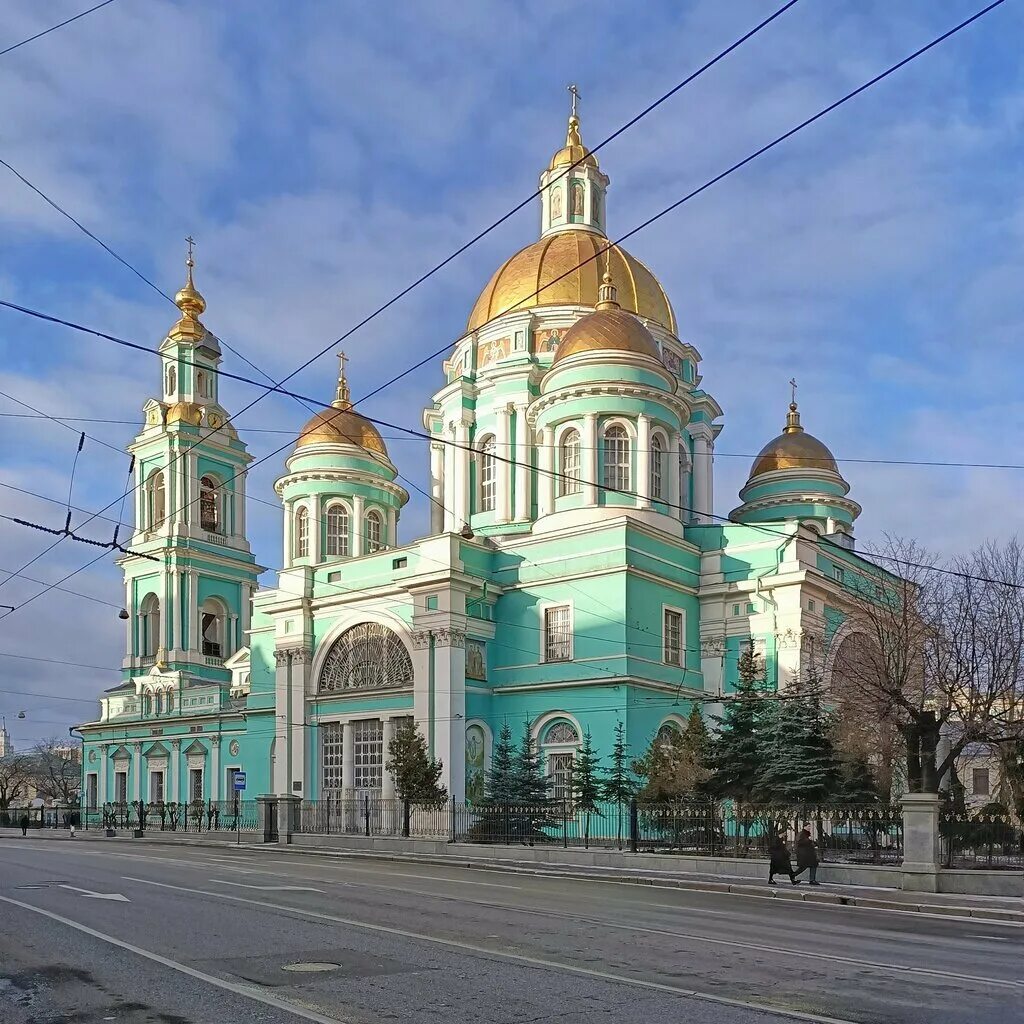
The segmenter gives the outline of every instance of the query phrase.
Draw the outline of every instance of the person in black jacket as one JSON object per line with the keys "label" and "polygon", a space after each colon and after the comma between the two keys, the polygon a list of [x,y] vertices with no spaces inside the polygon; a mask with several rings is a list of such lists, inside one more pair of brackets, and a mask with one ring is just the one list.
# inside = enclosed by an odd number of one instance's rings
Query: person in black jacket
{"label": "person in black jacket", "polygon": [[27,833],[30,821],[27,812],[21,816],[20,820],[20,824],[22,831],[23,837],[27,836]]}
{"label": "person in black jacket", "polygon": [[770,861],[768,882],[771,886],[775,884],[775,874],[780,873],[788,875],[793,885],[799,884],[792,867],[790,852],[782,836],[776,835],[771,839],[768,849]]}
{"label": "person in black jacket", "polygon": [[801,832],[796,844],[797,875],[809,870],[809,884],[813,886],[821,885],[816,878],[816,874],[819,863],[817,845],[811,836],[810,830],[805,828]]}

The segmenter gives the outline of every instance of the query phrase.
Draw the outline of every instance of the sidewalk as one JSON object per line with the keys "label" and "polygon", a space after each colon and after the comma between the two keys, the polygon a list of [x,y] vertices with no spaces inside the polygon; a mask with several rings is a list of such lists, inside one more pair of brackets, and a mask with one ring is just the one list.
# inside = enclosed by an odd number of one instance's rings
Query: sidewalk
{"label": "sidewalk", "polygon": [[[581,866],[550,861],[543,863],[517,856],[518,847],[489,848],[487,853],[500,855],[481,858],[479,848],[465,844],[450,844],[444,854],[356,849],[333,849],[317,846],[263,845],[261,834],[243,833],[241,839],[248,853],[426,864],[616,884],[632,884],[696,891],[716,892],[751,898],[787,900],[873,910],[926,914],[992,921],[1024,926],[1024,900],[1017,898],[904,892],[896,888],[863,886],[825,882],[819,887],[810,887],[804,882],[794,888],[786,879],[774,888],[746,876],[694,871],[664,871],[649,863],[628,867]],[[133,839],[127,832],[110,841],[101,831],[78,832],[76,841],[123,842],[213,848],[235,846],[235,833],[193,834],[149,832],[144,839]],[[70,842],[68,832],[61,830],[30,830],[28,838]],[[0,838],[21,838],[19,829],[0,829]],[[560,851],[551,849],[547,853],[557,856]]]}

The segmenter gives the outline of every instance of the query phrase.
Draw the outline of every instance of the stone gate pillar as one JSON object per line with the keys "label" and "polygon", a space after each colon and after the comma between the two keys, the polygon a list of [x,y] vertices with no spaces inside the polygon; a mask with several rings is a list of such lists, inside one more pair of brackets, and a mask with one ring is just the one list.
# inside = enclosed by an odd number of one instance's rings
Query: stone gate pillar
{"label": "stone gate pillar", "polygon": [[939,891],[939,874],[941,862],[939,827],[939,813],[940,799],[937,794],[923,793],[909,793],[902,798],[904,833],[904,856],[902,868],[902,888],[906,891],[929,892],[934,893]]}

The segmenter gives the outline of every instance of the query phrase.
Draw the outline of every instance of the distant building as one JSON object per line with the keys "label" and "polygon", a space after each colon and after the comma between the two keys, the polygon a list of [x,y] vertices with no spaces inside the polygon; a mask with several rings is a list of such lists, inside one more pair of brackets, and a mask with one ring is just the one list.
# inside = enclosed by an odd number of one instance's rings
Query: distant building
{"label": "distant building", "polygon": [[9,734],[4,724],[0,724],[0,757],[4,757],[14,752],[14,747]]}

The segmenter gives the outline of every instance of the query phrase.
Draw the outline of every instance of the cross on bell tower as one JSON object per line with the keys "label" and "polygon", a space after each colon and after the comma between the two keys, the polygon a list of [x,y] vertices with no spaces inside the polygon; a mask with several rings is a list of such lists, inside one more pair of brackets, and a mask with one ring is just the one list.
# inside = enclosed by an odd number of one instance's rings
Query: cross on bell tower
{"label": "cross on bell tower", "polygon": [[571,95],[571,111],[570,116],[573,118],[578,118],[578,101],[581,97],[581,95],[576,84],[571,82],[567,89],[567,90]]}

